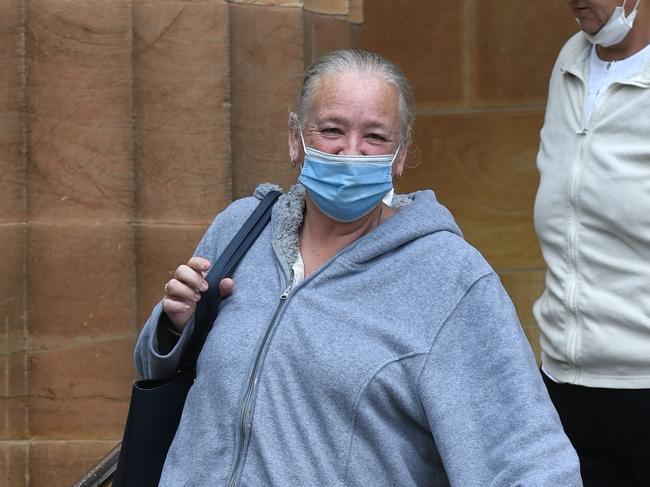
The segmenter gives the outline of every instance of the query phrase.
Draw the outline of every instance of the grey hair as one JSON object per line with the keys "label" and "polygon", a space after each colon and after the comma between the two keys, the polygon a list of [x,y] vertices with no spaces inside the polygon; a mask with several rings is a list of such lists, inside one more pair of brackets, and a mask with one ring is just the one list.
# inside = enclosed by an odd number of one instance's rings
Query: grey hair
{"label": "grey hair", "polygon": [[401,146],[407,146],[411,143],[412,135],[412,126],[414,119],[413,92],[408,81],[399,67],[387,59],[375,53],[360,49],[346,49],[334,51],[317,59],[307,70],[304,76],[298,104],[298,120],[293,119],[293,123],[298,123],[298,128],[303,129],[307,113],[313,102],[315,94],[315,89],[321,79],[326,76],[354,72],[366,75],[371,75],[383,80],[392,85],[397,89],[399,100],[400,140]]}

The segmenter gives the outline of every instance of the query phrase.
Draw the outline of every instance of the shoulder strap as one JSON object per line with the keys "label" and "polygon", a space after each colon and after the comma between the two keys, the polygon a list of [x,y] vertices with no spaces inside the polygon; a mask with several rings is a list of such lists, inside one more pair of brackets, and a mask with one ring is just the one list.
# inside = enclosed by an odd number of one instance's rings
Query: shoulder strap
{"label": "shoulder strap", "polygon": [[208,291],[202,295],[195,312],[194,330],[181,359],[181,371],[186,370],[195,366],[199,354],[216,318],[221,297],[219,291],[219,282],[226,277],[231,277],[236,266],[254,242],[270,220],[272,206],[281,193],[277,191],[269,191],[247,219],[222,253],[213,264],[206,278],[209,286]]}

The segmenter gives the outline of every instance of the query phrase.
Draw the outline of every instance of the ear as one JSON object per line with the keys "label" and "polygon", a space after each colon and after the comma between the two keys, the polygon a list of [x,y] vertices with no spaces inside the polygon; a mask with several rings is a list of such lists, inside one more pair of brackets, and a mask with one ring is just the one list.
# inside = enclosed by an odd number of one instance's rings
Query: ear
{"label": "ear", "polygon": [[299,131],[299,126],[296,115],[293,111],[289,114],[288,129],[288,138],[289,154],[291,162],[300,162],[302,159],[302,146]]}

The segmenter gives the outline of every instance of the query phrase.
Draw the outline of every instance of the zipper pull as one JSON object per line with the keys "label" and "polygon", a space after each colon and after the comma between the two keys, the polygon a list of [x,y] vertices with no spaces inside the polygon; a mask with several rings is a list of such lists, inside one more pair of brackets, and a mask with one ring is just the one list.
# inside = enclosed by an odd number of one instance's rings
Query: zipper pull
{"label": "zipper pull", "polygon": [[292,284],[290,284],[280,296],[281,301],[282,300],[286,300],[288,297],[289,293],[290,293],[292,288]]}
{"label": "zipper pull", "polygon": [[588,127],[585,127],[580,130],[576,132],[579,135],[587,135],[588,131],[589,131]]}

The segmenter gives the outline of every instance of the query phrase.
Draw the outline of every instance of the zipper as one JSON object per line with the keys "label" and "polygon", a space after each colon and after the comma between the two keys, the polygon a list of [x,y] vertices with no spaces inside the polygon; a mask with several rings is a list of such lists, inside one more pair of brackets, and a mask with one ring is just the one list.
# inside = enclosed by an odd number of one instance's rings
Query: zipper
{"label": "zipper", "polygon": [[280,300],[286,300],[292,290],[293,283],[291,284],[290,284],[280,296]]}
{"label": "zipper", "polygon": [[568,286],[567,293],[567,303],[572,319],[572,326],[567,337],[567,354],[571,361],[575,361],[577,343],[578,325],[577,311],[578,265],[577,240],[578,227],[577,214],[577,192],[578,182],[582,169],[583,143],[582,141],[579,148],[579,155],[578,160],[571,174],[569,185],[569,200],[571,205],[570,226],[570,232],[568,238],[568,254],[571,272],[571,280]]}
{"label": "zipper", "polygon": [[[286,307],[288,299],[293,287],[292,281],[279,296],[279,302],[268,326],[256,356],[252,372],[249,377],[247,387],[240,408],[239,433],[239,439],[237,444],[236,457],[227,486],[234,487],[238,485],[240,478],[245,456],[250,438],[252,423],[254,404],[261,367],[271,338],[279,320],[279,318]],[[285,282],[289,280],[287,274],[283,271]]]}
{"label": "zipper", "polygon": [[286,308],[293,293],[327,269],[337,257],[357,244],[353,244],[336,254],[316,271],[305,278],[294,287],[284,267],[280,264],[285,284],[289,283],[279,297],[279,302],[273,315],[257,353],[252,371],[249,377],[245,394],[240,408],[239,437],[237,444],[236,458],[226,487],[236,487],[239,483],[244,462],[249,443],[254,409],[254,405],[260,372],[270,340],[277,326],[280,317]]}
{"label": "zipper", "polygon": [[[573,320],[573,325],[567,336],[567,345],[566,352],[568,357],[576,366],[574,370],[574,380],[578,379],[579,370],[577,366],[578,356],[578,343],[580,331],[579,326],[578,293],[579,283],[577,234],[578,192],[579,181],[584,165],[584,154],[585,138],[589,133],[589,122],[585,120],[583,110],[583,121],[580,129],[576,133],[581,136],[577,162],[570,178],[569,195],[571,206],[571,231],[569,236],[568,249],[569,257],[573,275],[567,290],[567,304]],[[616,85],[621,83],[615,82],[609,84],[600,99],[605,100],[608,92]],[[600,103],[597,103],[592,112],[589,120],[593,120],[598,111]],[[586,83],[580,77],[583,87],[586,91]]]}
{"label": "zipper", "polygon": [[[566,297],[568,309],[573,319],[573,326],[567,334],[566,353],[570,360],[577,365],[577,360],[578,337],[579,333],[578,326],[578,279],[577,266],[578,262],[577,241],[577,193],[578,183],[584,165],[583,163],[585,139],[589,132],[588,122],[585,118],[583,108],[581,127],[575,132],[581,136],[578,160],[571,174],[569,184],[569,196],[571,208],[571,229],[568,238],[567,252],[573,275],[572,280],[568,285]],[[584,100],[587,88],[581,72],[574,66],[561,66],[560,70],[563,75],[571,74],[582,83]],[[599,98],[606,99],[607,93],[616,85],[638,86],[644,88],[648,86],[642,82],[625,80],[609,84],[605,91]],[[592,112],[590,120],[594,118],[599,108],[598,103]],[[574,368],[574,380],[578,379],[579,371],[578,366]]]}
{"label": "zipper", "polygon": [[[580,136],[577,158],[569,178],[569,200],[571,211],[569,222],[570,227],[568,238],[567,250],[571,273],[567,289],[566,299],[572,321],[572,325],[567,334],[566,353],[570,361],[574,363],[577,355],[578,327],[578,308],[577,304],[578,284],[578,253],[577,249],[578,231],[578,189],[580,177],[584,166],[584,152],[585,138],[589,132],[588,122],[585,117],[583,106],[581,127],[575,133]],[[573,74],[581,83],[583,91],[583,98],[586,102],[587,86],[581,76],[574,72]],[[577,375],[577,368],[573,372]]]}

